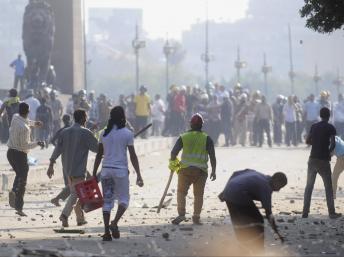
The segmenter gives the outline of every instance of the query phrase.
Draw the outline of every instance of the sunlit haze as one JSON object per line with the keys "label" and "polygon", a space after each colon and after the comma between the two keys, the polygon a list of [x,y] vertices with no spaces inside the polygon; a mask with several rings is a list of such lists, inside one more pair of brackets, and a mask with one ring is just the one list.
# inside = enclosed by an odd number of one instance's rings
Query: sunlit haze
{"label": "sunlit haze", "polygon": [[[165,37],[167,32],[171,38],[180,39],[182,31],[187,30],[191,24],[204,20],[206,15],[206,0],[122,0],[118,1],[114,0],[86,0],[86,7],[104,7],[127,8],[141,8],[143,11],[143,29],[148,33],[148,37],[153,38]],[[244,17],[248,0],[210,0],[208,4],[209,19],[217,21],[234,21]]]}

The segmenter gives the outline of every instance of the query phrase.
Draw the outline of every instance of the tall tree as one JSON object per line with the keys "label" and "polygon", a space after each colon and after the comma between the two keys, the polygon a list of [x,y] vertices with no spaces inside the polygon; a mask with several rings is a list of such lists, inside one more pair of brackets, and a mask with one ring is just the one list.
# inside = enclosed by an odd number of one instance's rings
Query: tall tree
{"label": "tall tree", "polygon": [[300,11],[301,17],[306,18],[306,26],[318,32],[323,33],[330,33],[336,30],[344,28],[344,0],[304,0],[305,4]]}

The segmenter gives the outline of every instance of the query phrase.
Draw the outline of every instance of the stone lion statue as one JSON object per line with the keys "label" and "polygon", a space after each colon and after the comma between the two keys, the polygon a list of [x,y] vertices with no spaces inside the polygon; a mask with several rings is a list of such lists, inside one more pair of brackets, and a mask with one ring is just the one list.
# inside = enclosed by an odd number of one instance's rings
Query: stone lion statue
{"label": "stone lion statue", "polygon": [[26,75],[29,88],[36,88],[43,83],[46,82],[48,70],[50,66],[50,60],[54,42],[55,26],[55,20],[53,11],[50,4],[47,0],[30,0],[28,5],[26,6],[23,21],[23,28],[22,35],[24,52],[27,58],[27,70]]}

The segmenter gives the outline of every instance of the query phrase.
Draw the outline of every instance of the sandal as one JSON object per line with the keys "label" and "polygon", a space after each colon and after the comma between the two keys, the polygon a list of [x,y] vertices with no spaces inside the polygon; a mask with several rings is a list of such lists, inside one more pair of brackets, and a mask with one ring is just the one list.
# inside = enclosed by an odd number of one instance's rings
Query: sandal
{"label": "sandal", "polygon": [[120,232],[118,228],[118,226],[113,223],[111,223],[110,228],[111,233],[113,238],[115,239],[119,239],[120,237]]}

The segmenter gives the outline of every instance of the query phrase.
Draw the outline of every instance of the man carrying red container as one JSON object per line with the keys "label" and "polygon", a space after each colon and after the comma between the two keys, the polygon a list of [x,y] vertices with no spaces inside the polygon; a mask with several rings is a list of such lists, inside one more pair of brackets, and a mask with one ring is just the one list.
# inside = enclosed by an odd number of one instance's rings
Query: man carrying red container
{"label": "man carrying red container", "polygon": [[85,126],[87,119],[87,113],[83,110],[76,110],[74,113],[74,125],[64,130],[59,137],[58,142],[50,159],[50,165],[47,172],[48,177],[51,178],[54,173],[54,164],[59,156],[61,155],[63,169],[68,177],[68,179],[70,190],[70,194],[60,217],[63,227],[69,227],[68,219],[74,207],[76,215],[78,227],[87,223],[84,216],[80,203],[76,203],[78,198],[75,189],[75,185],[85,180],[87,169],[86,170],[89,151],[97,152],[98,148],[98,141],[91,131],[85,128]]}

